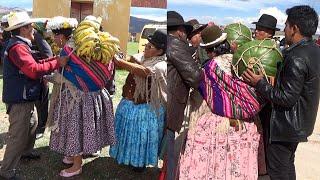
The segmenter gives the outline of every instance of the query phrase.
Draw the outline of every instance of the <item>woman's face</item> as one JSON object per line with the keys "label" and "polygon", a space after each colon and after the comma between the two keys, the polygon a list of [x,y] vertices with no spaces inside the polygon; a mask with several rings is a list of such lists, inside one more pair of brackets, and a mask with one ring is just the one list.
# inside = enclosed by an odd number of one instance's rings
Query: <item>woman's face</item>
{"label": "woman's face", "polygon": [[157,49],[154,45],[153,46],[150,42],[145,45],[144,57],[147,58],[158,56],[160,56],[162,54],[162,50],[161,49]]}
{"label": "woman's face", "polygon": [[257,26],[255,30],[255,39],[259,40],[263,40],[267,38],[272,38],[274,31],[271,29],[266,28],[259,26]]}
{"label": "woman's face", "polygon": [[67,41],[66,37],[62,34],[54,34],[54,39],[55,43],[60,47],[58,48],[63,48]]}

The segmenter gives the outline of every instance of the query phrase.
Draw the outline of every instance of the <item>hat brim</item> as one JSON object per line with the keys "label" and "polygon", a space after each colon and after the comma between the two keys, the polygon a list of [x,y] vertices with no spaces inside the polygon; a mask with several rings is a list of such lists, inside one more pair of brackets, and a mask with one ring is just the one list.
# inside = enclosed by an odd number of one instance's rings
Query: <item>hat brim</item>
{"label": "hat brim", "polygon": [[160,45],[154,41],[153,42],[152,37],[150,34],[147,38],[148,41],[158,49],[163,49],[164,50],[165,49],[164,44],[161,48],[161,45]]}
{"label": "hat brim", "polygon": [[186,29],[186,33],[189,34],[193,29],[194,28],[190,25],[183,23],[185,24],[167,24],[168,29],[173,28],[178,28],[176,27],[182,26]]}
{"label": "hat brim", "polygon": [[200,32],[208,26],[208,24],[204,24],[202,25],[197,28],[193,30],[189,33],[188,32],[188,37],[192,37],[193,36],[197,33]]}
{"label": "hat brim", "polygon": [[15,29],[19,28],[26,25],[36,22],[35,19],[29,19],[28,21],[21,23],[18,24],[10,27],[10,26],[4,29],[6,31],[11,31]]}
{"label": "hat brim", "polygon": [[205,43],[200,43],[200,47],[207,48],[208,48],[212,47],[221,43],[227,39],[227,33],[222,33],[222,35],[214,41],[204,44]]}
{"label": "hat brim", "polygon": [[257,24],[255,25],[259,26],[270,29],[277,31],[281,30],[278,28],[265,25],[258,22],[254,22],[251,24]]}

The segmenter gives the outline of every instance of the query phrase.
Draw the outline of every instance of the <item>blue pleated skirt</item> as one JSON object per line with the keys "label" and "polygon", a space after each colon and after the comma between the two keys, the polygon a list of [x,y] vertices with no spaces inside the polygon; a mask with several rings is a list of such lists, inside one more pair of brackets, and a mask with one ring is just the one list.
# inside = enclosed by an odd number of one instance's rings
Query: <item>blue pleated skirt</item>
{"label": "blue pleated skirt", "polygon": [[137,167],[143,167],[148,165],[157,166],[158,162],[158,158],[159,154],[161,141],[163,134],[164,123],[165,115],[165,109],[162,107],[158,110],[159,114],[157,115],[150,105],[146,104],[139,104],[137,105],[130,101],[123,98],[119,104],[116,111],[115,120],[115,126],[117,143],[110,148],[110,156],[116,159],[119,164],[123,164],[130,165]]}

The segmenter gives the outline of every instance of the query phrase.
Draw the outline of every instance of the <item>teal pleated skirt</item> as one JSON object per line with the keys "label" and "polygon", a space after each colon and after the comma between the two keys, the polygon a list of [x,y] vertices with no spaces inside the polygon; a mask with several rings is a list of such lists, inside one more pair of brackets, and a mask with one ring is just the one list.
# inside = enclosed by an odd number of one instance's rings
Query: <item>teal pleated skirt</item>
{"label": "teal pleated skirt", "polygon": [[116,159],[119,164],[131,165],[135,167],[143,167],[148,165],[157,166],[158,162],[160,147],[163,134],[164,123],[165,117],[165,110],[162,106],[158,111],[158,115],[152,108],[149,104],[135,104],[131,101],[127,100],[123,98],[119,104],[116,111],[115,120],[115,127],[117,143],[110,148],[110,156]]}

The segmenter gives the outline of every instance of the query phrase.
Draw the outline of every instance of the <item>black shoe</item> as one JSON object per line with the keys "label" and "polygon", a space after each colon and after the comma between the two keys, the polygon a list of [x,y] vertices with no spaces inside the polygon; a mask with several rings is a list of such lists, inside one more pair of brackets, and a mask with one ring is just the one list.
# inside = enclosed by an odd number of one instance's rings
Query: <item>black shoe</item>
{"label": "black shoe", "polygon": [[21,156],[21,159],[30,160],[37,160],[41,158],[40,154],[36,152],[30,152],[32,153],[25,154]]}
{"label": "black shoe", "polygon": [[146,167],[132,167],[132,170],[135,172],[141,173],[145,171],[146,169]]}

